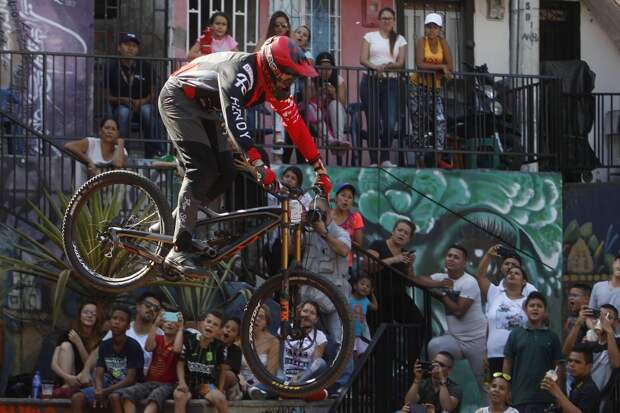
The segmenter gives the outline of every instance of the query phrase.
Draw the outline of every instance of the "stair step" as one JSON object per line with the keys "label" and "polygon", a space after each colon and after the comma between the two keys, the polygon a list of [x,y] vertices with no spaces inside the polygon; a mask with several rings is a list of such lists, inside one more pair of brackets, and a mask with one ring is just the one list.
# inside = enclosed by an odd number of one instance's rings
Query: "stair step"
{"label": "stair step", "polygon": [[[287,413],[292,412],[296,408],[305,413],[327,413],[334,402],[333,400],[326,400],[318,402],[306,402],[299,400],[245,400],[241,401],[233,401],[229,402],[230,411],[236,413]],[[66,399],[39,400],[33,399],[0,398],[0,412],[7,412],[16,413],[27,412],[31,413],[38,412],[71,413],[70,400]],[[187,410],[188,413],[217,413],[214,407],[210,405],[204,400],[191,400],[188,405]],[[174,400],[168,400],[165,405],[164,413],[172,413],[174,410]],[[91,411],[94,413],[100,413],[101,409]],[[142,412],[143,405],[137,411]]]}

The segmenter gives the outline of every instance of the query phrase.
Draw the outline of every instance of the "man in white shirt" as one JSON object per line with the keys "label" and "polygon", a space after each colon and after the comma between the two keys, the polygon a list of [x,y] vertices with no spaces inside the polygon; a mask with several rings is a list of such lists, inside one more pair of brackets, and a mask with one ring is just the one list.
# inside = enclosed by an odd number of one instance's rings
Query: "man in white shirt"
{"label": "man in white shirt", "polygon": [[[446,273],[436,273],[429,277],[423,276],[417,277],[416,281],[421,285],[430,288],[444,288],[437,298],[442,302],[445,309],[448,328],[443,335],[435,337],[428,343],[429,357],[433,358],[441,351],[446,351],[452,354],[457,359],[467,359],[477,380],[481,396],[486,397],[483,386],[484,376],[484,370],[483,357],[486,350],[486,336],[487,322],[482,309],[480,289],[476,280],[473,276],[465,272],[468,254],[466,249],[459,245],[452,245],[448,250],[445,257]],[[446,288],[453,290],[455,294],[449,294]]]}
{"label": "man in white shirt", "polygon": [[[146,375],[152,359],[152,353],[145,350],[145,345],[150,331],[157,316],[162,308],[161,304],[161,300],[155,293],[147,291],[140,296],[136,305],[136,315],[135,320],[130,323],[130,328],[126,331],[126,335],[136,340],[142,347],[144,354],[144,375]],[[158,328],[157,335],[164,335],[163,331]],[[111,337],[111,333],[109,331],[104,338],[104,340]]]}

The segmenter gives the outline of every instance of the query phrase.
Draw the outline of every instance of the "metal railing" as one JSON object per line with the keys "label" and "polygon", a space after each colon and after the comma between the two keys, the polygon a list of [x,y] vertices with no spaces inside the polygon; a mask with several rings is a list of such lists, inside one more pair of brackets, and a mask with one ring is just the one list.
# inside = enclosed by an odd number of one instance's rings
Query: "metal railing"
{"label": "metal railing", "polygon": [[[455,73],[453,80],[436,82],[435,73],[408,70],[379,74],[361,67],[321,68],[321,76],[311,81],[296,81],[294,94],[303,115],[327,162],[333,164],[365,166],[387,160],[402,166],[421,167],[450,166],[456,168],[492,168],[517,169],[524,163],[538,162],[540,169],[556,171],[561,139],[556,110],[560,97],[555,77],[475,73]],[[119,70],[124,63],[120,57],[76,54],[0,51],[2,78],[7,81],[0,97],[1,108],[32,128],[59,141],[90,136],[98,129],[97,121],[109,113],[119,116],[119,107],[111,96],[118,96]],[[140,109],[120,111],[131,116],[120,127],[130,153],[138,157],[148,157],[172,150],[157,112],[157,96],[169,74],[182,64],[184,60],[140,57],[132,59],[135,70],[146,77],[143,90],[134,90],[134,97],[150,97],[145,103],[132,98],[129,106],[140,103]],[[290,162],[293,148],[282,133],[281,123],[268,105],[260,105],[247,111],[248,122],[255,131],[256,141],[270,150],[274,161]],[[351,149],[337,146],[338,139],[349,141]],[[326,86],[330,79],[335,91]]]}
{"label": "metal railing", "polygon": [[368,348],[365,353],[356,360],[356,365],[351,379],[347,385],[340,393],[338,398],[332,406],[329,413],[368,413],[375,412],[380,413],[397,411],[401,407],[407,391],[413,381],[413,366],[420,353],[420,348],[416,342],[411,340],[419,329],[420,325],[396,324],[381,324]]}

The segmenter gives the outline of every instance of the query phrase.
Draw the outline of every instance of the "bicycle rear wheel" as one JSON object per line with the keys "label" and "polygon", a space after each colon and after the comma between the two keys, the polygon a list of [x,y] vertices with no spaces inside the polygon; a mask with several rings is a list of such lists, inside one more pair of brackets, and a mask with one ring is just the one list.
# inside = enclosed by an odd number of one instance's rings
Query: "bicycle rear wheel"
{"label": "bicycle rear wheel", "polygon": [[[294,270],[288,276],[290,303],[287,310],[280,310],[281,327],[284,319],[288,319],[287,325],[292,327],[291,339],[287,340],[283,337],[278,337],[280,341],[279,352],[279,365],[282,370],[279,374],[274,374],[268,370],[261,360],[257,351],[254,330],[263,305],[272,306],[279,301],[284,279],[282,275],[273,277],[264,282],[254,293],[245,308],[241,329],[242,351],[250,368],[258,380],[275,392],[286,397],[302,397],[326,388],[335,382],[342,374],[351,358],[354,342],[354,327],[349,306],[344,294],[331,282],[325,277],[309,272]],[[291,345],[286,343],[311,343],[314,338],[309,334],[293,341],[295,332],[299,330],[300,320],[299,307],[304,301],[306,294],[302,292],[308,288],[316,289],[325,296],[321,302],[330,301],[340,321],[339,337],[330,337],[327,344],[328,350],[323,358],[327,364],[309,378],[301,380],[291,376],[287,370],[292,366],[304,367],[304,362],[297,359],[295,354],[291,354]],[[302,348],[301,344],[298,349],[301,354],[310,348]]]}
{"label": "bicycle rear wheel", "polygon": [[[106,231],[111,227],[151,232],[152,228],[158,228],[153,232],[161,234],[171,234],[173,230],[173,222],[170,208],[163,195],[154,183],[142,176],[132,172],[119,170],[102,173],[85,182],[73,196],[69,203],[64,217],[62,231],[65,252],[76,273],[97,289],[114,292],[133,287],[145,281],[154,264],[151,260],[133,253],[127,249],[113,245],[109,240],[105,241]],[[145,249],[157,255],[164,255],[165,243],[136,238],[129,241],[137,247]]]}

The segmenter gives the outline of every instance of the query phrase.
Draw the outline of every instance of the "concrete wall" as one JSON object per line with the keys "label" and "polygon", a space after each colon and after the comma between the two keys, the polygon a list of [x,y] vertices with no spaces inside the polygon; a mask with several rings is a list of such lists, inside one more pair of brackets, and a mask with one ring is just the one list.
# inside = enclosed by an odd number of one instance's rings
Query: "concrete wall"
{"label": "concrete wall", "polygon": [[474,29],[474,37],[475,45],[474,54],[475,64],[479,65],[483,63],[487,64],[490,72],[495,73],[509,73],[510,66],[509,65],[510,54],[509,47],[510,32],[509,21],[509,1],[505,1],[505,8],[503,20],[491,20],[487,19],[487,0],[475,0]]}
{"label": "concrete wall", "polygon": [[596,74],[596,85],[595,92],[620,92],[620,85],[618,79],[620,72],[620,51],[611,40],[600,24],[583,3],[581,5],[581,50],[582,60],[586,61],[590,67]]}

